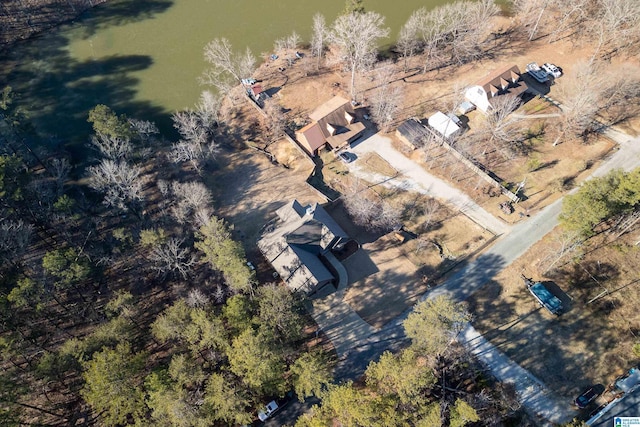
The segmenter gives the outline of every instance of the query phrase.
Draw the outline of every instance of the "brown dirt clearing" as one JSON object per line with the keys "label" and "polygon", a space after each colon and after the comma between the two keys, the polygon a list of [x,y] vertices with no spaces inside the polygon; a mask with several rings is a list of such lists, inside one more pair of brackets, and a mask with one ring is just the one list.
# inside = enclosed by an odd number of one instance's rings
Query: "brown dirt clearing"
{"label": "brown dirt clearing", "polygon": [[439,206],[436,212],[430,213],[422,206],[433,201],[424,195],[402,192],[387,195],[388,202],[408,207],[409,215],[404,217],[403,225],[408,232],[404,234],[406,240],[400,241],[393,231],[384,235],[368,231],[354,224],[340,203],[329,205],[326,209],[347,233],[361,243],[362,247],[358,252],[343,262],[349,275],[349,282],[345,299],[362,318],[374,327],[379,328],[415,304],[420,296],[436,283],[438,279],[464,260],[473,255],[492,239],[493,235],[477,226],[461,214],[455,215],[445,207]]}
{"label": "brown dirt clearing", "polygon": [[300,156],[294,148],[287,148],[288,142],[284,141],[272,145],[272,150],[283,164],[290,164],[290,169],[275,165],[262,153],[249,149],[226,154],[220,158],[221,167],[207,179],[214,190],[214,198],[218,213],[234,226],[234,232],[242,242],[250,256],[250,260],[255,261],[258,253],[256,245],[260,230],[267,221],[275,216],[275,210],[294,199],[306,204],[324,201],[305,181],[312,169]]}
{"label": "brown dirt clearing", "polygon": [[[640,264],[640,247],[636,245],[638,229],[603,247],[604,235],[593,238],[579,263],[563,260],[563,264],[543,275],[549,263],[544,259],[556,245],[557,229],[533,247],[517,261],[504,270],[470,299],[475,326],[488,339],[512,359],[541,379],[550,388],[569,399],[580,393],[581,389],[594,384],[609,384],[619,375],[639,362],[630,348],[637,342],[640,329],[640,313],[637,309],[637,303],[640,299],[640,277],[636,266]],[[537,281],[552,281],[550,289],[562,300],[568,310],[557,318],[541,308],[527,290],[520,277],[521,272]],[[588,304],[606,289],[611,293]]]}

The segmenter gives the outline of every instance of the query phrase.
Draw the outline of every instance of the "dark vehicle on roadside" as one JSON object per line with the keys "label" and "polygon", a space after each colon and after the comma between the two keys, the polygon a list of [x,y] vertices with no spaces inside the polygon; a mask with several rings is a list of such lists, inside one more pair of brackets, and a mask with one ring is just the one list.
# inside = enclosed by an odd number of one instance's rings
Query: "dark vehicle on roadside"
{"label": "dark vehicle on roadside", "polygon": [[600,394],[596,388],[597,387],[590,387],[582,393],[574,400],[574,404],[580,409],[583,409],[599,396]]}

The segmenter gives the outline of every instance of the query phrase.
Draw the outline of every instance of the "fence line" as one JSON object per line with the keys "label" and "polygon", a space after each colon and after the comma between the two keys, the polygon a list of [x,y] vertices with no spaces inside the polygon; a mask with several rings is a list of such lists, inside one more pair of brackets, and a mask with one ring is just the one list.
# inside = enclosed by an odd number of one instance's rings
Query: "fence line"
{"label": "fence line", "polygon": [[[290,135],[289,130],[285,129],[283,133],[284,138],[292,144],[296,149],[310,165],[315,167],[316,163],[307,151],[303,149],[295,139],[294,137]],[[267,115],[259,104],[252,98],[247,94],[246,97],[248,101],[265,119]]]}
{"label": "fence line", "polygon": [[443,147],[449,151],[464,164],[479,176],[491,184],[496,186],[500,188],[502,194],[506,195],[512,202],[517,203],[520,201],[520,198],[515,194],[505,187],[497,180],[487,172],[484,168],[480,167],[475,163],[458,151],[446,141],[442,141]]}

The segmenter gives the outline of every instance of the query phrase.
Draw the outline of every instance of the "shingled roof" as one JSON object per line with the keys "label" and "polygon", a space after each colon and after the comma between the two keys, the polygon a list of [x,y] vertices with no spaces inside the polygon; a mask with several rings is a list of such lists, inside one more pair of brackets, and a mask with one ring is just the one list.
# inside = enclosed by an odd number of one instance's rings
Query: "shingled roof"
{"label": "shingled roof", "polygon": [[318,107],[308,116],[312,121],[311,123],[297,131],[298,140],[305,145],[309,151],[314,152],[324,144],[329,143],[333,149],[341,147],[361,133],[365,128],[364,124],[356,121],[356,117],[353,108],[348,100],[339,96],[336,96]]}
{"label": "shingled roof", "polygon": [[490,72],[474,85],[467,88],[465,94],[466,98],[483,111],[486,112],[492,107],[496,98],[503,95],[508,95],[519,96],[528,89],[526,82],[521,78],[521,74],[517,65],[510,65]]}
{"label": "shingled roof", "polygon": [[491,94],[489,100],[490,104],[493,98],[499,95],[503,95],[507,93],[517,96],[526,91],[528,87],[525,82],[521,80],[521,74],[517,65],[512,65],[501,69],[495,70],[475,84],[483,87],[487,94]]}
{"label": "shingled roof", "polygon": [[348,239],[348,236],[329,214],[318,203],[304,207],[295,200],[276,211],[278,218],[272,229],[266,232],[258,242],[258,247],[283,280],[291,289],[311,293],[335,278],[323,263],[321,257],[323,253],[332,249],[338,242]]}

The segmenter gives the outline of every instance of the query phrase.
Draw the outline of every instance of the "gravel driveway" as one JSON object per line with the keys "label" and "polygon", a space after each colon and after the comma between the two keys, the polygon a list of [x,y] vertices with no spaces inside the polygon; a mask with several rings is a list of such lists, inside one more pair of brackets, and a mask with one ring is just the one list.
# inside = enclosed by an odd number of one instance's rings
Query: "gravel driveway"
{"label": "gravel driveway", "polygon": [[408,158],[394,148],[389,138],[376,134],[352,147],[350,151],[363,158],[368,152],[375,152],[385,160],[399,172],[399,176],[394,178],[369,172],[360,166],[357,160],[348,164],[350,171],[355,175],[374,183],[380,183],[386,186],[392,186],[428,195],[445,203],[453,209],[462,213],[474,222],[484,228],[497,235],[507,234],[511,227],[488,212],[478,205],[466,194],[442,180],[426,172],[423,167]]}

